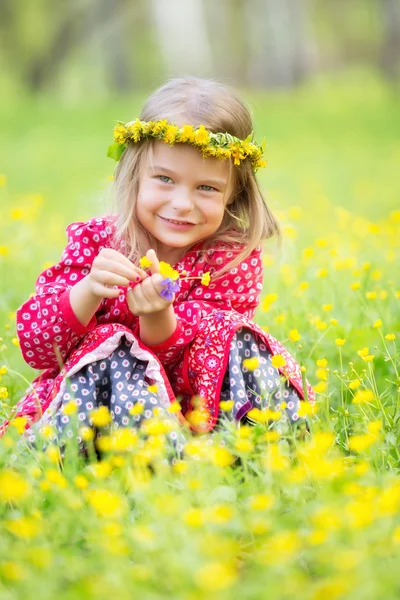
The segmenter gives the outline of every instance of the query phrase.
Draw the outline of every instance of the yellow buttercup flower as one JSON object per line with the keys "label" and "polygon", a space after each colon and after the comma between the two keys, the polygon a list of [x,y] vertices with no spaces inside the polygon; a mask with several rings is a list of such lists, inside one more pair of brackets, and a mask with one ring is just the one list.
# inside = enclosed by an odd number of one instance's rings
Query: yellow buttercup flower
{"label": "yellow buttercup flower", "polygon": [[169,278],[173,280],[177,280],[179,277],[179,272],[171,267],[171,265],[161,260],[159,268],[160,270],[160,274],[165,278]]}
{"label": "yellow buttercup flower", "polygon": [[250,358],[244,359],[242,363],[245,368],[249,371],[253,371],[258,368],[259,364],[259,360],[257,357],[254,357]]}
{"label": "yellow buttercup flower", "polygon": [[286,365],[286,361],[284,357],[282,355],[278,354],[277,354],[272,357],[271,362],[272,366],[276,368],[283,367]]}
{"label": "yellow buttercup flower", "polygon": [[201,284],[205,286],[209,286],[210,282],[210,274],[211,273],[207,272],[203,274],[201,278]]}
{"label": "yellow buttercup flower", "polygon": [[139,266],[144,269],[148,268],[153,264],[151,260],[150,260],[145,256],[143,256],[139,261]]}

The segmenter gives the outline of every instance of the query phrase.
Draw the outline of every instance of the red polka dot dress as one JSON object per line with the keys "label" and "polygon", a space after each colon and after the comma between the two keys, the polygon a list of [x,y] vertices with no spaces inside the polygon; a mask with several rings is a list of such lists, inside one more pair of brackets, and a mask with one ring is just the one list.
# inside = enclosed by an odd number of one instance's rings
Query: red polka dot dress
{"label": "red polka dot dress", "polygon": [[[252,407],[278,406],[285,400],[287,420],[295,422],[301,400],[314,401],[314,393],[308,381],[304,390],[299,365],[279,342],[251,320],[259,303],[263,280],[261,249],[257,247],[244,261],[214,281],[212,275],[232,260],[241,249],[240,245],[217,242],[207,250],[199,243],[173,267],[188,277],[201,277],[206,271],[211,273],[211,283],[207,286],[202,285],[200,279],[182,280],[174,302],[177,326],[172,335],[159,345],[147,346],[141,342],[138,319],[129,309],[125,294],[115,299],[104,299],[87,327],[81,324],[72,310],[69,298],[71,288],[89,273],[94,259],[102,248],[114,247],[115,217],[100,217],[72,224],[67,228],[68,242],[59,263],[41,273],[37,280],[35,293],[17,310],[17,332],[23,357],[30,366],[42,371],[17,405],[15,414],[28,416],[26,435],[34,437],[33,428],[56,420],[60,430],[69,423],[61,420],[63,405],[70,400],[70,388],[74,384],[79,417],[82,421],[90,423],[90,411],[100,405],[107,405],[116,424],[122,426],[132,424],[128,417],[133,402],[146,404],[145,411],[156,405],[165,409],[178,397],[183,411],[172,417],[184,423],[193,409],[192,397],[202,397],[209,418],[199,426],[202,431],[210,431],[217,425],[221,414],[219,402],[229,399],[234,401],[229,418],[241,420]],[[286,364],[278,369],[272,366],[271,359],[274,354],[283,355]],[[257,368],[251,371],[242,365],[245,358],[257,358]],[[99,370],[99,363],[106,364],[104,377]],[[191,420],[191,429],[197,428]]]}

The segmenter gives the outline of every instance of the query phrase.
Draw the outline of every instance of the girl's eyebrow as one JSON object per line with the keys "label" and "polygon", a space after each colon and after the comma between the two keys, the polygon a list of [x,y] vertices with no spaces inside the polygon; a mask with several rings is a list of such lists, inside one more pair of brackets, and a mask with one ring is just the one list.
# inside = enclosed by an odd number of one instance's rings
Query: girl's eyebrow
{"label": "girl's eyebrow", "polygon": [[[204,183],[201,185],[208,185],[213,186],[217,188],[225,187],[227,184],[227,180],[210,178],[205,176],[201,180],[208,183]],[[172,177],[176,176],[175,172],[161,165],[152,165],[151,168],[152,172],[162,171]]]}

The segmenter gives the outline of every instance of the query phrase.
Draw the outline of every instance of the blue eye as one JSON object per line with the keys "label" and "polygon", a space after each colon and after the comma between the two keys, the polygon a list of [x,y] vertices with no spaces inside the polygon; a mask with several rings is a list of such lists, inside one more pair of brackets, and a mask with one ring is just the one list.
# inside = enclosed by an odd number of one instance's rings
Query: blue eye
{"label": "blue eye", "polygon": [[[204,191],[217,191],[216,188],[213,187],[208,185],[202,185],[198,187],[202,188],[204,189],[202,190]],[[203,188],[207,188],[208,189],[205,189]]]}
{"label": "blue eye", "polygon": [[162,175],[160,175],[156,177],[159,178],[162,182],[169,183],[167,182],[171,181],[173,180],[168,176]]}

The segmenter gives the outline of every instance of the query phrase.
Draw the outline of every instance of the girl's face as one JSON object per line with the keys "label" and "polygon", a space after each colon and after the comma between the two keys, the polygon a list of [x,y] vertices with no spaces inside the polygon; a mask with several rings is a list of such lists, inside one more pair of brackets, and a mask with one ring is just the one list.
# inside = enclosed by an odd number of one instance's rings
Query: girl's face
{"label": "girl's face", "polygon": [[219,160],[215,158],[203,158],[201,152],[187,144],[178,144],[171,146],[161,141],[156,141],[153,145],[153,158],[145,163],[141,171],[136,211],[137,218],[145,229],[158,241],[157,250],[160,259],[173,264],[180,260],[190,246],[215,233],[221,224],[226,204],[232,193],[232,185],[229,175],[229,165],[227,160]]}

